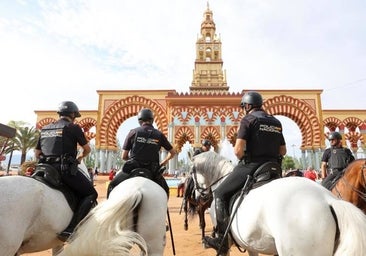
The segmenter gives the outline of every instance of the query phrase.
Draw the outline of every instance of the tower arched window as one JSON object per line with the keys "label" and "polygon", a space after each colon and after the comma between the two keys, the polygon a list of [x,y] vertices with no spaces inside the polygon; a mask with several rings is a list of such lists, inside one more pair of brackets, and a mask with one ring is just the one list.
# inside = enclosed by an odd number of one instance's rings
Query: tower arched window
{"label": "tower arched window", "polygon": [[206,33],[205,40],[207,42],[211,42],[211,34],[210,33]]}
{"label": "tower arched window", "polygon": [[212,55],[211,57],[212,53],[211,48],[206,48],[205,53],[206,61],[211,61]]}

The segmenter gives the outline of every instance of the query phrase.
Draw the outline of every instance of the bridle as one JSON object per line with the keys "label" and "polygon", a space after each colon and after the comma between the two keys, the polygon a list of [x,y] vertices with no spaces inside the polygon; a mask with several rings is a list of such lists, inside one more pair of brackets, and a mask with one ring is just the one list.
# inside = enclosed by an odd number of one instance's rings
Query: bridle
{"label": "bridle", "polygon": [[203,187],[198,183],[197,172],[196,168],[197,167],[193,166],[192,171],[192,176],[195,187],[195,189],[199,194],[197,198],[195,200],[198,205],[202,206],[206,205],[209,207],[211,204],[212,199],[213,201],[213,195],[212,186],[213,186],[219,182],[222,179],[228,175],[228,174],[225,175],[214,181],[207,187]]}
{"label": "bridle", "polygon": [[193,166],[192,171],[194,183],[196,187],[196,191],[197,190],[203,198],[204,197],[207,195],[212,194],[212,189],[210,189],[222,179],[228,175],[230,173],[228,173],[224,175],[218,179],[212,182],[209,186],[205,188],[199,185],[197,177],[197,173],[196,168],[197,167]]}
{"label": "bridle", "polygon": [[[357,194],[362,200],[366,202],[366,192],[364,192],[356,188],[351,184],[349,182],[345,177],[345,175],[343,175],[340,180],[347,186],[351,188],[351,190]],[[364,171],[366,168],[366,159],[365,161],[361,167],[362,177],[363,187],[366,188],[366,176]],[[339,198],[343,199],[342,196],[341,192],[337,189],[337,186],[334,187],[334,188]]]}

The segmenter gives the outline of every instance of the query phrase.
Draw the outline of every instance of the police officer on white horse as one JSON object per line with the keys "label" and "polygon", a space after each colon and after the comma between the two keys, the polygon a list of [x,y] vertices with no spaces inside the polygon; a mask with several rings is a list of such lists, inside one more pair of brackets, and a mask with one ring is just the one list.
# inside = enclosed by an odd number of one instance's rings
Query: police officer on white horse
{"label": "police officer on white horse", "polygon": [[259,166],[267,162],[278,162],[279,157],[286,154],[286,147],[284,138],[282,132],[282,126],[279,120],[273,116],[266,113],[262,108],[263,98],[259,93],[252,91],[248,91],[242,98],[240,105],[247,115],[241,120],[236,141],[234,148],[234,153],[240,161],[230,174],[218,187],[214,192],[215,202],[215,207],[217,226],[217,237],[206,236],[204,239],[206,246],[213,248],[218,251],[218,255],[226,255],[229,249],[227,236],[224,240],[224,235],[229,221],[228,204],[231,197],[244,186],[248,175],[252,175]]}
{"label": "police officer on white horse", "polygon": [[[110,183],[107,192],[107,198],[114,187],[123,181],[131,177],[132,173],[131,172],[136,169],[141,168],[149,170],[152,176],[151,178],[163,188],[169,197],[169,187],[162,173],[158,173],[160,167],[165,166],[171,158],[175,157],[176,151],[163,133],[153,127],[154,115],[150,108],[142,108],[138,114],[138,119],[139,127],[132,129],[126,137],[123,146],[122,159],[126,161],[122,169]],[[162,147],[169,153],[165,157],[161,162],[159,154]]]}
{"label": "police officer on white horse", "polygon": [[[62,182],[70,188],[76,195],[79,199],[79,204],[68,227],[62,232],[58,234],[58,238],[62,241],[66,241],[72,233],[77,224],[85,217],[96,202],[98,196],[97,192],[88,178],[78,170],[78,164],[90,153],[91,149],[85,136],[80,126],[74,123],[74,119],[81,116],[78,108],[74,102],[68,101],[64,101],[59,106],[58,113],[61,119],[42,128],[35,152],[36,158],[39,159],[39,163],[46,163],[51,165],[59,171]],[[82,154],[77,156],[77,143],[83,148]]]}

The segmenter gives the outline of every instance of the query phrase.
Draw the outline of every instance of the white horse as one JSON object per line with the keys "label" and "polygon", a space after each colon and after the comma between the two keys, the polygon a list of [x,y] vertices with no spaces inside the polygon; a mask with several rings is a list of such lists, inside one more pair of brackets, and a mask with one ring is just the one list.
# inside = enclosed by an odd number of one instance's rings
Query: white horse
{"label": "white horse", "polygon": [[[54,255],[63,246],[63,242],[57,239],[57,234],[65,229],[71,220],[73,212],[65,198],[61,192],[46,185],[32,178],[23,176],[5,176],[0,178],[0,255],[5,256],[12,256],[27,253],[37,252],[53,248]],[[85,165],[81,163],[79,170],[89,177]]]}
{"label": "white horse", "polygon": [[130,230],[138,233],[145,241],[147,246],[147,250],[143,250],[142,255],[157,256],[162,256],[165,248],[166,232],[167,196],[164,190],[156,183],[146,178],[140,177],[136,177],[125,180],[113,189],[108,199],[98,204],[79,225],[70,240],[68,244],[61,253],[60,256],[81,256],[104,255],[129,255],[129,248],[122,248],[122,251],[119,250],[121,246],[119,237],[121,233]]}
{"label": "white horse", "polygon": [[[336,198],[327,190],[317,183],[305,178],[297,177],[289,177],[275,180],[249,192],[240,205],[235,215],[230,229],[231,236],[240,247],[247,249],[250,256],[256,256],[260,253],[264,254],[286,256],[290,255],[303,256],[313,255],[322,256],[343,256],[347,255],[358,256],[366,255],[366,217],[361,210],[350,203]],[[220,182],[212,186],[215,182],[226,174],[232,171],[234,166],[225,158],[213,152],[206,152],[193,157],[193,164],[196,174],[195,182],[202,187],[212,187],[213,191]],[[238,202],[237,198],[234,207]],[[215,209],[212,204],[211,209]]]}

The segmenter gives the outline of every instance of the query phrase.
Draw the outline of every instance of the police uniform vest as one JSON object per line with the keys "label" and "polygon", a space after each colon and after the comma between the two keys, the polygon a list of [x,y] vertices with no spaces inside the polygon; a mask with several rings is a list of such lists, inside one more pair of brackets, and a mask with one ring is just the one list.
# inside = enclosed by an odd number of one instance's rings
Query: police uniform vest
{"label": "police uniform vest", "polygon": [[65,153],[64,152],[64,129],[68,124],[69,126],[70,122],[64,119],[60,119],[60,120],[54,123],[48,125],[41,129],[41,144],[42,152],[44,156],[60,156]]}
{"label": "police uniform vest", "polygon": [[330,159],[329,157],[328,164],[329,168],[333,170],[343,170],[348,164],[349,160],[349,156],[346,151],[345,148],[331,148]]}
{"label": "police uniform vest", "polygon": [[250,132],[249,137],[247,141],[246,149],[248,157],[248,162],[260,162],[266,160],[277,161],[278,155],[279,146],[281,142],[282,127],[280,123],[276,118],[271,115],[269,115],[263,111],[255,111],[251,113],[256,119],[252,123],[252,128]]}
{"label": "police uniform vest", "polygon": [[136,133],[133,145],[131,151],[131,158],[143,163],[143,162],[150,163],[155,162],[159,162],[160,140],[160,134],[151,127],[147,129],[144,127],[140,127],[136,129]]}

